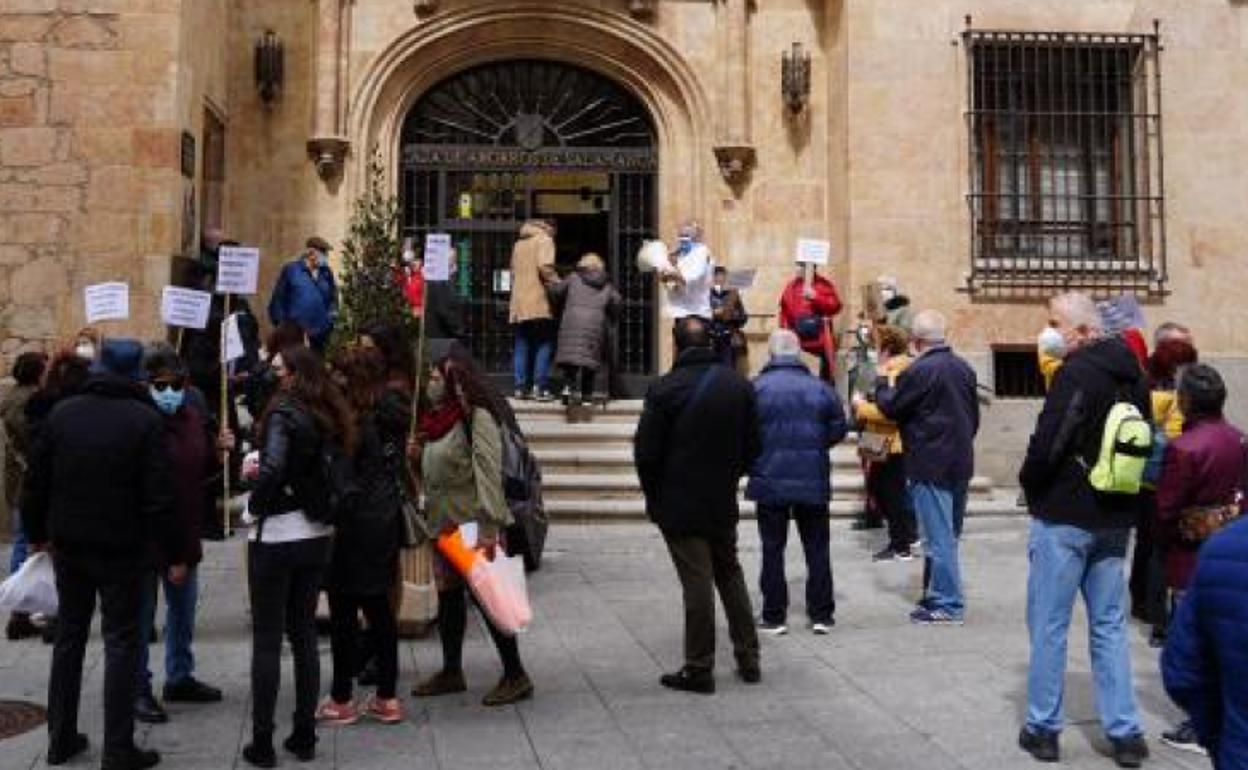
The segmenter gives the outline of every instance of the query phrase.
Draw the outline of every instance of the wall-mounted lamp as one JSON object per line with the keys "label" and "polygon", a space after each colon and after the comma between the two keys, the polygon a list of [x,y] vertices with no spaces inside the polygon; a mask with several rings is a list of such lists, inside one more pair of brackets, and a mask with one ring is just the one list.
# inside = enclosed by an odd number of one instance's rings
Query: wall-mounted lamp
{"label": "wall-mounted lamp", "polygon": [[635,18],[642,19],[649,19],[653,17],[655,13],[654,0],[630,0],[629,5],[630,14]]}
{"label": "wall-mounted lamp", "polygon": [[267,30],[261,38],[256,42],[254,55],[255,63],[255,81],[261,99],[267,106],[280,95],[284,74],[284,56],[283,45],[273,30]]}
{"label": "wall-mounted lamp", "polygon": [[811,90],[811,55],[804,51],[800,42],[793,42],[790,50],[782,53],[782,95],[787,108],[794,113],[802,112],[808,102]]}
{"label": "wall-mounted lamp", "polygon": [[437,10],[438,0],[415,0],[413,6],[413,10],[416,15],[426,15],[432,13]]}

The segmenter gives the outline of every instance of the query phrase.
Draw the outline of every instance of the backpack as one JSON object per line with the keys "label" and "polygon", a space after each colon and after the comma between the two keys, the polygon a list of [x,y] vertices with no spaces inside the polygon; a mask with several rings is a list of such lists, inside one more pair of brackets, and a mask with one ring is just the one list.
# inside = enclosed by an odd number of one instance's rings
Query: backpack
{"label": "backpack", "polygon": [[523,435],[517,428],[501,425],[502,445],[502,474],[504,497],[515,522],[506,529],[508,556],[522,555],[527,571],[534,571],[539,569],[548,527],[542,496],[542,480],[540,468]]}
{"label": "backpack", "polygon": [[341,522],[357,507],[362,491],[357,481],[354,462],[337,441],[331,439],[322,441],[317,458],[320,470],[319,489],[308,490],[307,499],[303,500],[305,515],[314,522],[331,525]]}
{"label": "backpack", "polygon": [[1149,458],[1153,453],[1153,425],[1141,413],[1137,406],[1120,396],[1110,409],[1104,423],[1100,445],[1095,464],[1089,469],[1088,480],[1093,489],[1101,493],[1134,495],[1140,492]]}

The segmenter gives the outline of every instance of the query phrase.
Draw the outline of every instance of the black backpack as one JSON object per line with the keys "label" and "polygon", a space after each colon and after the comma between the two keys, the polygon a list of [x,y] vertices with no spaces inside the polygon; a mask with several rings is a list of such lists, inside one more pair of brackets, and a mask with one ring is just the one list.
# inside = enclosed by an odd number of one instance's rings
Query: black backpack
{"label": "black backpack", "polygon": [[362,492],[357,480],[353,458],[347,455],[337,440],[323,438],[317,457],[320,473],[314,489],[308,490],[303,501],[305,515],[314,522],[329,525],[337,524],[347,518],[358,505]]}

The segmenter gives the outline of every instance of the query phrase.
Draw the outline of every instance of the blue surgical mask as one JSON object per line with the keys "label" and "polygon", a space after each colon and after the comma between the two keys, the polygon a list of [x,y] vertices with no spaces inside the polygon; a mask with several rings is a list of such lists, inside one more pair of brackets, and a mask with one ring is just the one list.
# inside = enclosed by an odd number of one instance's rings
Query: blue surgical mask
{"label": "blue surgical mask", "polygon": [[328,267],[329,263],[329,258],[327,253],[318,249],[316,259],[318,266],[323,268]]}
{"label": "blue surgical mask", "polygon": [[678,253],[683,255],[688,253],[692,250],[693,244],[692,238],[687,237],[680,237],[678,241]]}
{"label": "blue surgical mask", "polygon": [[153,400],[162,413],[169,415],[176,413],[179,408],[183,405],[185,393],[184,389],[167,388],[164,390],[158,390],[153,387],[149,387],[149,391]]}

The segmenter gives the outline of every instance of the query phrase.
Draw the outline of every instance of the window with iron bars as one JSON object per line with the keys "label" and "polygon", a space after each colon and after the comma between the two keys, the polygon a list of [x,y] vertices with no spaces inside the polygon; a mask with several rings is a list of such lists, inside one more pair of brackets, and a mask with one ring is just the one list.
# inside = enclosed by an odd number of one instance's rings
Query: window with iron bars
{"label": "window with iron bars", "polygon": [[1020,298],[1076,289],[1102,295],[1128,293],[1147,296],[1165,294],[1166,279],[1164,182],[1160,107],[1159,34],[1133,35],[967,30],[964,38],[968,61],[971,263],[966,289],[979,297]]}

